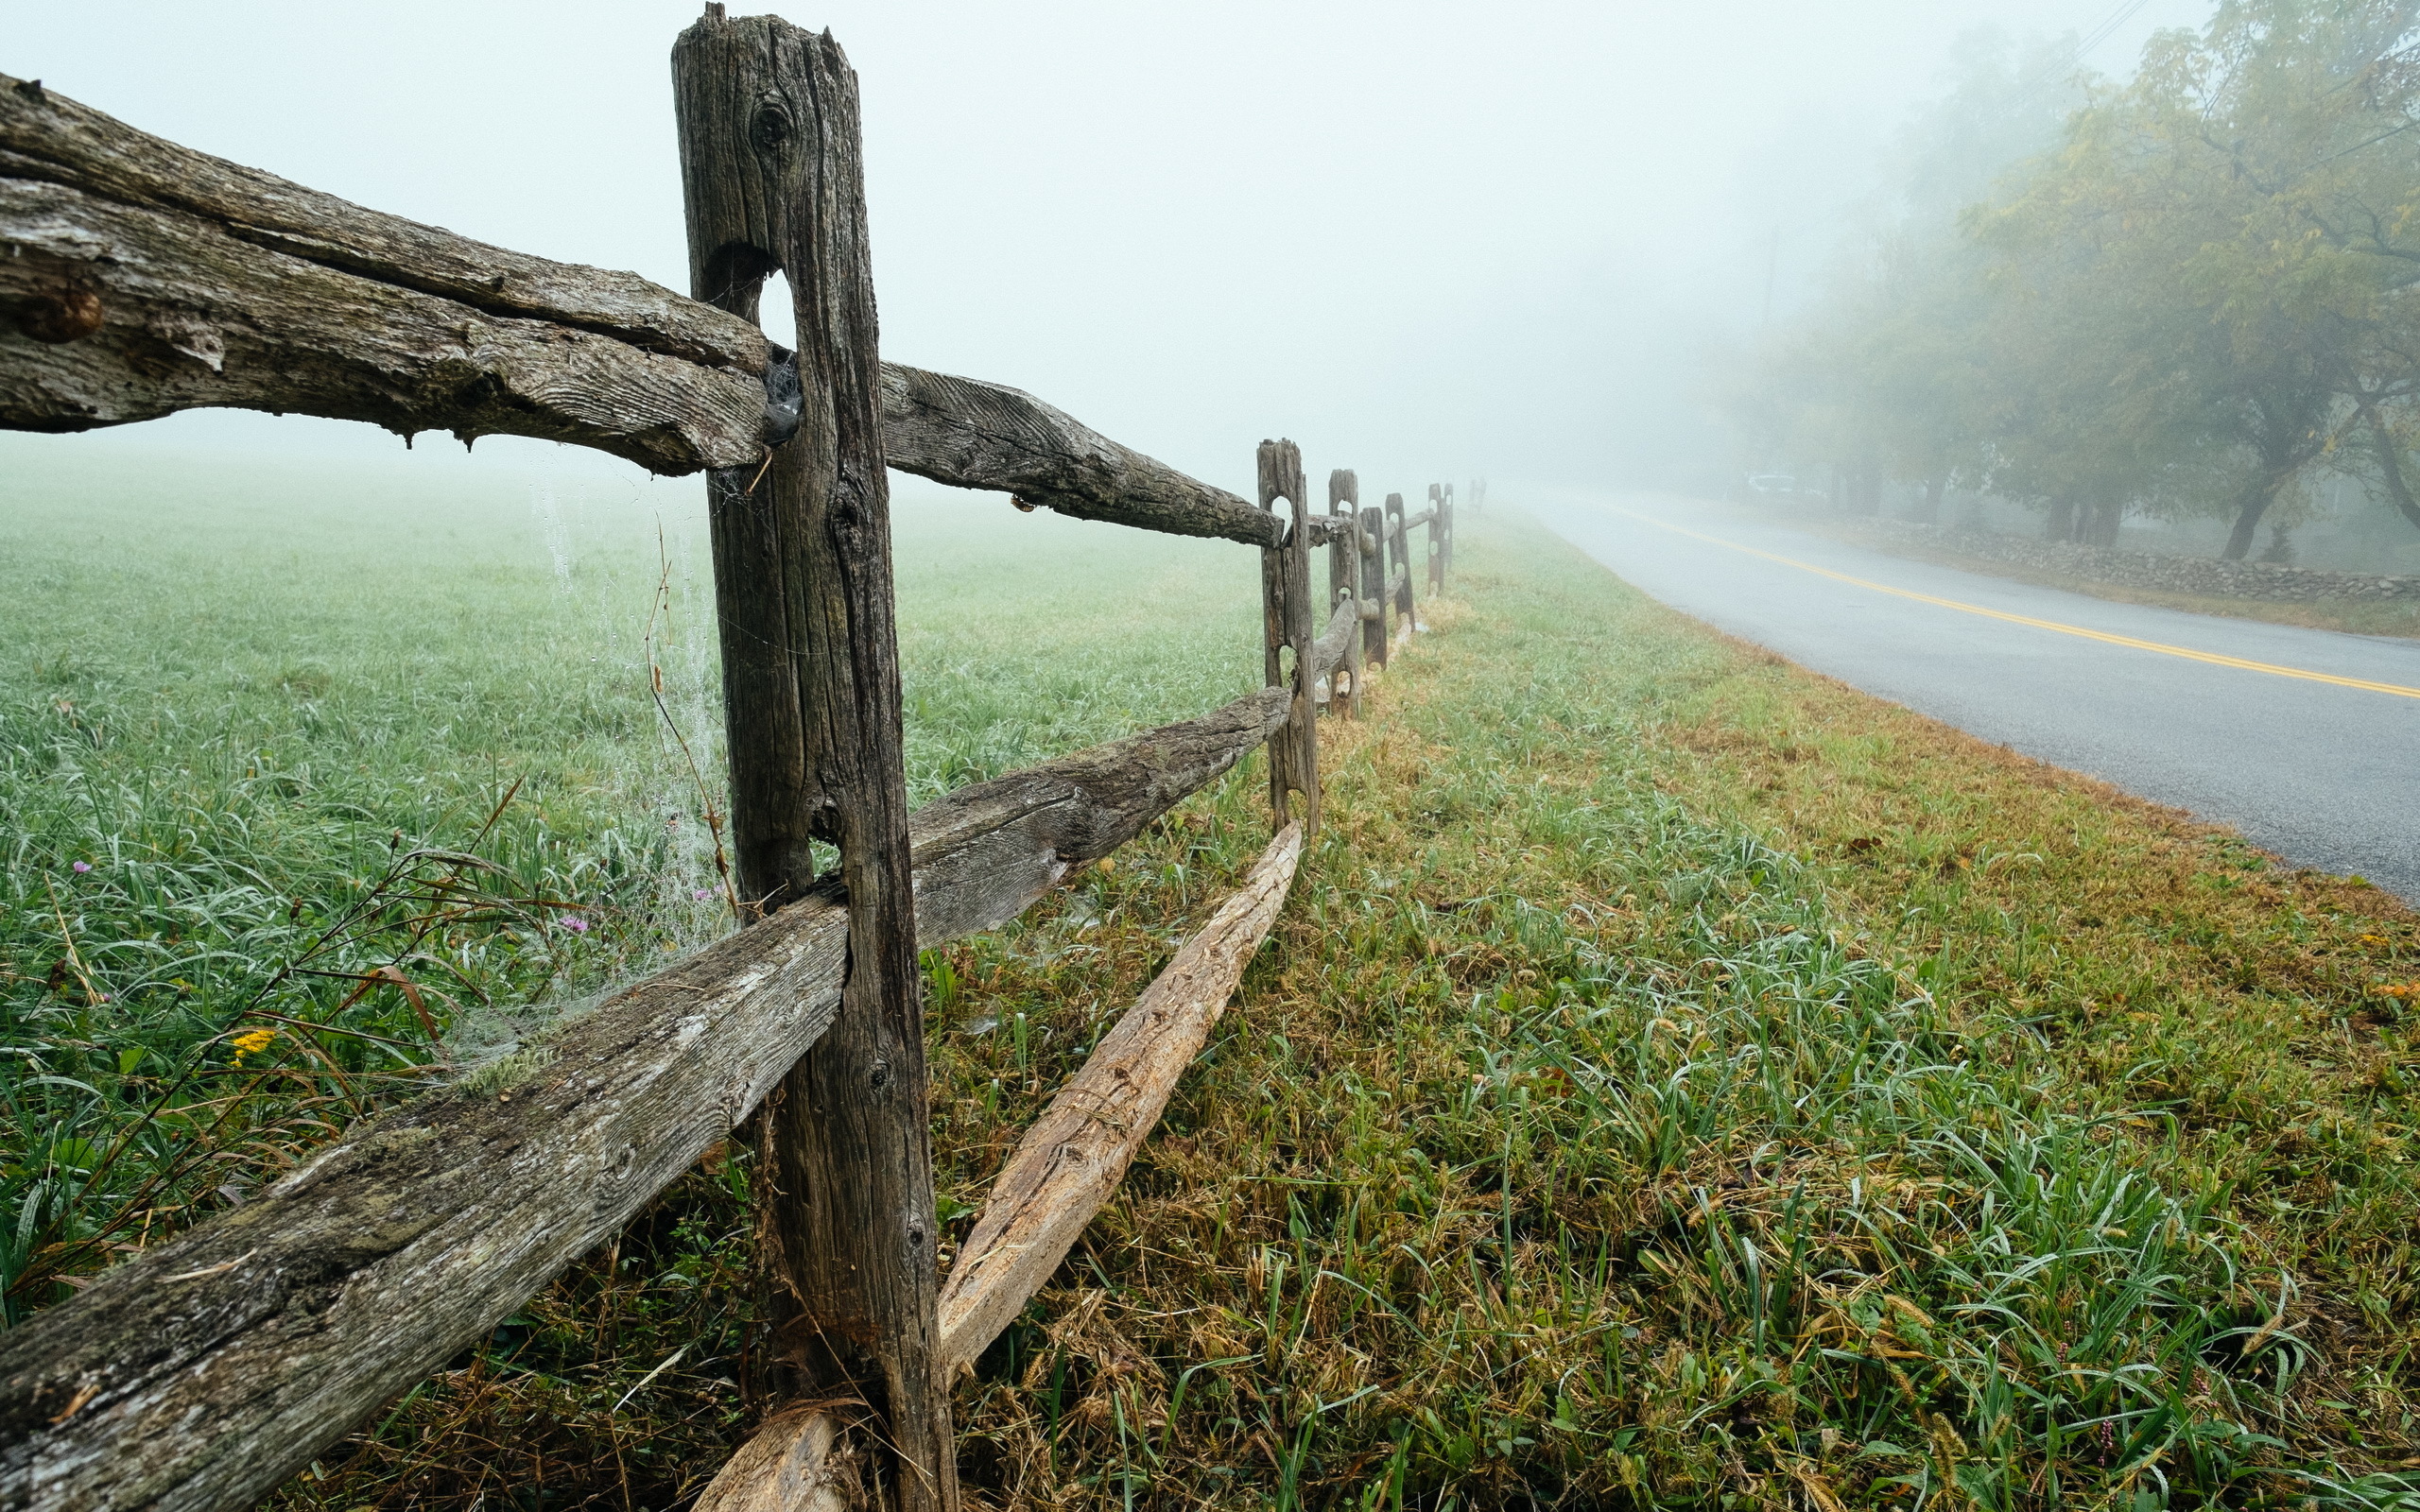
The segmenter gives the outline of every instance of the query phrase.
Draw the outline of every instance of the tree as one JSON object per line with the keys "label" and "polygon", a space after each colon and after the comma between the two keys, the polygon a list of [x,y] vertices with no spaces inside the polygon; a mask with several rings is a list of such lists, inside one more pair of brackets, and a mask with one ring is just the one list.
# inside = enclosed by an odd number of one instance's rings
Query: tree
{"label": "tree", "polygon": [[2409,473],[2420,416],[2420,0],[2224,0],[2204,30],[2160,33],[2124,83],[2066,79],[2064,100],[2042,88],[2065,68],[2059,46],[2039,46],[2021,66],[2004,40],[1968,39],[1950,92],[1916,115],[1893,167],[1898,212],[1852,248],[1830,297],[1764,360],[1761,408],[1833,457],[1873,457],[1935,500],[1951,477],[2041,508],[2052,536],[2111,542],[2126,511],[2219,514],[2230,523],[2225,556],[2240,559],[2315,468],[2356,472],[2420,527],[2420,487]]}
{"label": "tree", "polygon": [[[2414,5],[2401,0],[2229,0],[2204,34],[2162,33],[2129,85],[2100,93],[2070,120],[2060,150],[2039,161],[2018,198],[1968,218],[1975,235],[2000,254],[2002,278],[2036,290],[2077,359],[2066,386],[2101,390],[2115,420],[2134,428],[2140,484],[2169,473],[2206,477],[2210,470],[2189,448],[2214,448],[2225,482],[2202,500],[2232,519],[2225,557],[2245,556],[2263,519],[2310,464],[2332,453],[2350,424],[2389,435],[2388,414],[2420,399],[2420,372],[2406,358],[2420,320],[2411,291],[2420,281],[2420,116],[2411,59]],[[2010,437],[2018,454],[2057,447],[2056,427]]]}

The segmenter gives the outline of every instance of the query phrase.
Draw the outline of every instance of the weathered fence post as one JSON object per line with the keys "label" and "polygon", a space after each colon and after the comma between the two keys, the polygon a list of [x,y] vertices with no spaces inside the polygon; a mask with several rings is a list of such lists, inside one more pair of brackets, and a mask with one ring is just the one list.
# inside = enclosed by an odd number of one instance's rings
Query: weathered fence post
{"label": "weathered fence post", "polygon": [[1257,454],[1258,499],[1265,510],[1282,497],[1290,507],[1289,532],[1283,546],[1263,549],[1266,686],[1280,686],[1288,675],[1280,652],[1290,647],[1292,701],[1288,724],[1269,741],[1271,805],[1275,826],[1281,830],[1290,821],[1289,790],[1303,797],[1305,838],[1318,832],[1320,815],[1316,713],[1312,698],[1311,646],[1315,634],[1309,585],[1309,516],[1299,450],[1293,441],[1280,439],[1261,441]]}
{"label": "weathered fence post", "polygon": [[[1331,539],[1329,608],[1331,612],[1341,600],[1359,600],[1358,489],[1357,472],[1347,469],[1333,470],[1329,481],[1329,516],[1343,523],[1344,530]],[[1354,718],[1359,718],[1363,711],[1362,647],[1365,636],[1357,633],[1348,643],[1348,650],[1340,668],[1346,679],[1344,710]],[[1331,678],[1331,710],[1339,707],[1338,695]]]}
{"label": "weathered fence post", "polygon": [[1386,666],[1389,644],[1386,617],[1391,598],[1385,576],[1384,511],[1374,505],[1360,510],[1357,547],[1360,561],[1361,590],[1359,595],[1363,615],[1363,665]]}
{"label": "weathered fence post", "polygon": [[1442,529],[1442,563],[1440,569],[1440,586],[1441,592],[1444,575],[1452,570],[1456,504],[1453,486],[1447,483],[1444,487],[1441,507]]}
{"label": "weathered fence post", "polygon": [[1442,490],[1433,483],[1430,488],[1430,507],[1428,513],[1426,546],[1428,590],[1432,598],[1443,593],[1445,561],[1443,551],[1445,515],[1450,507],[1450,487]]}
{"label": "weathered fence post", "polygon": [[757,1228],[769,1336],[759,1347],[759,1386],[776,1399],[862,1399],[879,1417],[864,1450],[890,1506],[947,1512],[957,1505],[953,1433],[945,1388],[935,1377],[935,1211],[904,772],[875,313],[865,224],[856,80],[838,44],[774,17],[727,19],[717,3],[675,43],[673,70],[694,295],[752,319],[764,278],[783,270],[794,293],[796,333],[797,433],[757,465],[712,474],[709,498],[733,775],[733,815],[741,888],[767,910],[799,899],[814,880],[813,839],[836,844],[848,911],[848,966],[837,1022],[765,1102]]}
{"label": "weathered fence post", "polygon": [[1409,558],[1408,533],[1404,524],[1407,514],[1401,493],[1390,493],[1385,504],[1385,538],[1388,542],[1388,587],[1405,633],[1412,633],[1417,627]]}

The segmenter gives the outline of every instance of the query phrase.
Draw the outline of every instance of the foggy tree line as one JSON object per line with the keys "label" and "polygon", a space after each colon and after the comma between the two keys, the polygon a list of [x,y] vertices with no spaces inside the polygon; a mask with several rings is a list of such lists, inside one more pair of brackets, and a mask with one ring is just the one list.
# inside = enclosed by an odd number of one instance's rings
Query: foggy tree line
{"label": "foggy tree line", "polygon": [[2124,517],[2215,515],[2229,523],[2225,557],[2245,558],[2264,522],[2278,533],[2309,508],[2313,490],[2344,476],[2420,527],[2420,4],[2391,0],[2228,0],[2203,31],[2157,34],[2129,80],[2078,77],[2071,43],[2021,50],[1988,37],[1969,39],[1955,65],[1953,89],[1909,123],[1892,164],[1893,203],[1815,306],[1740,366],[1724,398],[1758,465],[1827,463],[1837,504],[1872,512],[1886,481],[1912,489],[1933,518],[1947,489],[1999,495],[2039,510],[2049,537],[2112,544]]}

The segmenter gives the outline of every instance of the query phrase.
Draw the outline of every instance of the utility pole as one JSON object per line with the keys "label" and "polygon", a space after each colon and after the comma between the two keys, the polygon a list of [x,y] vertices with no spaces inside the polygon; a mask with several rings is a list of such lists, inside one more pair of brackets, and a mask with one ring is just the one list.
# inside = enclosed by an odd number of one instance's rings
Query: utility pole
{"label": "utility pole", "polygon": [[1781,225],[1777,222],[1770,237],[1767,277],[1765,284],[1762,315],[1759,333],[1760,339],[1769,335],[1777,273],[1778,249],[1781,236]]}

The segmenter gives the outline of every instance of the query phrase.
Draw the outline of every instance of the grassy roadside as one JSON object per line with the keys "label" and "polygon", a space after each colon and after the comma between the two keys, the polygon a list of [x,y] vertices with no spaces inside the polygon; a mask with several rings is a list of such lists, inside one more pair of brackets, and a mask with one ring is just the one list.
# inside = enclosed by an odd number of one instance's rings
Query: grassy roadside
{"label": "grassy roadside", "polygon": [[1944,566],[2126,603],[2364,635],[2420,638],[2420,604],[2338,598],[2295,603],[2180,593],[2105,582],[1970,555],[1951,549],[1869,533],[1837,518],[1792,513],[1784,523],[1877,551]]}
{"label": "grassy roadside", "polygon": [[[1978,743],[1723,640],[1642,599],[1514,517],[1472,530],[1455,601],[1378,689],[1370,723],[1327,727],[1331,819],[1274,938],[1117,1199],[961,1394],[964,1474],[982,1505],[2404,1505],[2413,1444],[2412,1040],[2397,996],[2420,954],[2410,914],[2372,889],[2283,869],[2226,836]],[[543,1482],[548,1504],[672,1505],[697,1489],[735,1428],[744,1160],[722,1160],[282,1501],[315,1507],[458,1505]],[[928,956],[944,1213],[959,1235],[1014,1134],[1264,838],[1250,773],[1194,802],[1020,924]]]}
{"label": "grassy roadside", "polygon": [[[1470,530],[1455,598],[1374,694],[1370,722],[1326,728],[1331,819],[1277,934],[1115,1204],[959,1396],[969,1488],[991,1505],[1886,1505],[2394,1504],[2414,1434],[2411,1000],[2375,991],[2420,977],[2412,918],[2376,891],[2281,869],[2238,843],[1811,677],[1669,614],[1502,510]],[[212,1012],[239,1005],[292,946],[272,931],[352,896],[357,853],[473,835],[521,764],[529,886],[570,890],[592,930],[552,928],[555,912],[469,914],[445,958],[494,998],[522,1005],[653,957],[680,920],[654,902],[693,849],[658,841],[670,752],[654,748],[636,636],[658,569],[649,529],[606,572],[604,509],[500,560],[475,509],[449,553],[420,519],[342,530],[372,567],[274,559],[301,499],[265,510],[256,533],[116,584],[92,576],[88,501],[11,566],[22,614],[7,645],[9,1043],[48,1069],[9,1081],[11,1203],[92,1185],[40,1140],[58,1108],[104,1128],[160,1094],[152,1054],[193,1059],[196,1105],[275,1111],[304,1143],[356,1031],[408,1042],[418,1018],[399,989],[291,1000],[328,1029],[274,1039],[244,1066],[161,966],[180,953],[219,963]],[[672,1507],[696,1492],[742,1427],[747,1160],[720,1154],[529,1307],[278,1494],[290,1508]],[[919,793],[1213,702],[1251,670],[1250,557],[1081,526],[1082,573],[1039,517],[992,530],[954,514],[903,541],[901,598]],[[1015,1132],[1266,839],[1251,771],[1197,799],[1023,922],[928,956],[944,1217],[959,1236]],[[1138,642],[1127,627],[1184,593],[1198,640]],[[75,938],[124,948],[56,981],[54,919]],[[285,1144],[226,1137],[220,1165],[273,1172]],[[617,833],[633,839],[617,893],[598,881]],[[265,1066],[291,1086],[235,1095]],[[113,626],[105,593],[147,610]],[[431,620],[433,590],[468,605]]]}

